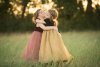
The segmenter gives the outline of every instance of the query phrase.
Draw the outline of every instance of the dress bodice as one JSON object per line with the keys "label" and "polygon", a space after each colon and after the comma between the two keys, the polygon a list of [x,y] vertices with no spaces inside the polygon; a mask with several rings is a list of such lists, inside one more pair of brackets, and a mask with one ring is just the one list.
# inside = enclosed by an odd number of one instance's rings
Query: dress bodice
{"label": "dress bodice", "polygon": [[34,31],[38,31],[42,33],[43,31],[43,29],[39,27],[35,27]]}
{"label": "dress bodice", "polygon": [[54,22],[48,18],[44,20],[44,21],[47,23],[43,25],[47,26],[54,26]]}

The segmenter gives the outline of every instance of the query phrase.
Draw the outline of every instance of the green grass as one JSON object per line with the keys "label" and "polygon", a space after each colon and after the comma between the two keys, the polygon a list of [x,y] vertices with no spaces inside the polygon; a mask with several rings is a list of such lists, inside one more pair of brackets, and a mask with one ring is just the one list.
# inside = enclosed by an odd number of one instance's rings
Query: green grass
{"label": "green grass", "polygon": [[58,63],[48,63],[47,65],[45,64],[38,63],[26,62],[21,58],[21,54],[22,54],[24,49],[27,44],[27,42],[31,34],[32,33],[9,33],[11,34],[5,33],[3,34],[2,32],[0,35],[0,67],[100,67],[100,31],[87,31],[83,32],[67,32],[61,33],[62,35],[62,37],[65,43],[65,45],[69,50],[74,57],[73,61],[69,64],[62,63],[56,64]]}

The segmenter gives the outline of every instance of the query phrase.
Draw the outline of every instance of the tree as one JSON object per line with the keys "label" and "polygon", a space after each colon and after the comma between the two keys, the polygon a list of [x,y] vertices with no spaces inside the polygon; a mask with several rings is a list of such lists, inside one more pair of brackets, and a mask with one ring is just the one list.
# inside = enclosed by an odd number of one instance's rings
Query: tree
{"label": "tree", "polygon": [[24,15],[27,5],[30,0],[22,0],[23,9],[22,10],[22,17],[23,19]]}
{"label": "tree", "polygon": [[9,0],[4,0],[4,3],[1,4],[0,9],[0,15],[6,13],[7,11],[10,7]]}

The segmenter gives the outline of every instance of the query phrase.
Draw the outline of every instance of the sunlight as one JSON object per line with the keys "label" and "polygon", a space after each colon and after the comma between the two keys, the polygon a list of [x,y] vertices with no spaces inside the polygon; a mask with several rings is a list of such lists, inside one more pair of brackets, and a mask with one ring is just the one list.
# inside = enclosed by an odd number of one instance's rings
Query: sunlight
{"label": "sunlight", "polygon": [[[42,4],[42,0],[30,0],[30,3],[29,1],[25,10],[24,16],[27,16],[29,14],[34,14],[34,12],[37,12],[35,11],[41,8],[45,10],[48,10],[56,7],[58,5],[54,3],[53,0],[49,0],[44,2],[46,3]],[[19,1],[16,2],[18,3],[14,2],[10,2],[10,3],[12,6],[12,10],[15,16],[20,16],[22,13],[23,5],[19,3],[22,3]],[[63,5],[60,9],[64,9]],[[0,1],[1,1],[2,0],[0,0]]]}
{"label": "sunlight", "polygon": [[92,6],[95,10],[96,8],[97,3],[98,5],[98,0],[92,0]]}
{"label": "sunlight", "polygon": [[81,0],[77,0],[77,4],[79,4],[80,1],[82,2],[83,7],[84,11],[86,11],[88,3],[88,1],[86,0]]}
{"label": "sunlight", "polygon": [[12,6],[12,10],[15,16],[21,15],[22,13],[22,5],[19,5],[15,3],[11,2],[10,3]]}
{"label": "sunlight", "polygon": [[31,8],[33,7],[29,8],[29,10],[28,10],[30,14],[34,14],[36,11],[37,10],[40,8]]}
{"label": "sunlight", "polygon": [[0,0],[0,4],[1,3],[3,2]]}
{"label": "sunlight", "polygon": [[50,3],[43,4],[42,7],[43,9],[48,10],[52,8],[54,4],[54,2],[50,2]]}
{"label": "sunlight", "polygon": [[63,5],[61,8],[62,9],[64,9]]}
{"label": "sunlight", "polygon": [[0,0],[0,3],[4,3],[4,1],[2,0]]}
{"label": "sunlight", "polygon": [[92,0],[92,6],[94,9],[95,10],[96,10],[96,6],[99,5],[100,7],[100,0]]}
{"label": "sunlight", "polygon": [[100,7],[100,0],[92,0],[92,7],[96,9],[96,5],[99,5]]}
{"label": "sunlight", "polygon": [[15,15],[19,14],[20,16],[22,13],[21,9],[22,11],[22,6],[20,5],[16,5],[16,3],[13,7],[13,8]]}
{"label": "sunlight", "polygon": [[[77,0],[77,4],[79,4],[80,1],[82,1],[82,6],[83,4],[84,11],[86,11],[88,3],[88,0],[81,0]],[[99,5],[100,7],[100,0],[92,0],[92,5],[91,5],[94,9],[95,10],[96,9],[96,5]]]}
{"label": "sunlight", "polygon": [[33,14],[35,11],[35,9],[31,7],[30,6],[29,13]]}
{"label": "sunlight", "polygon": [[98,1],[98,5],[100,5],[100,0]]}
{"label": "sunlight", "polygon": [[82,3],[84,10],[85,11],[86,11],[88,3],[87,0],[83,0]]}
{"label": "sunlight", "polygon": [[77,0],[78,5],[79,3],[79,2],[82,0]]}

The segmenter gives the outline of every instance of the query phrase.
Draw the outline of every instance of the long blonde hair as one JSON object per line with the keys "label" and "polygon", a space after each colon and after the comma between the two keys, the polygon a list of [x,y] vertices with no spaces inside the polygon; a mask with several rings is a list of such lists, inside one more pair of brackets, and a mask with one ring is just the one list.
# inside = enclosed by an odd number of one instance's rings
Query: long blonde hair
{"label": "long blonde hair", "polygon": [[57,26],[58,26],[58,19],[57,21],[58,15],[58,11],[54,9],[52,9],[48,10],[49,14],[50,12],[51,18],[54,22],[54,25]]}
{"label": "long blonde hair", "polygon": [[32,19],[34,22],[35,23],[36,23],[36,19],[38,19],[39,13],[41,9],[38,9],[34,14]]}

